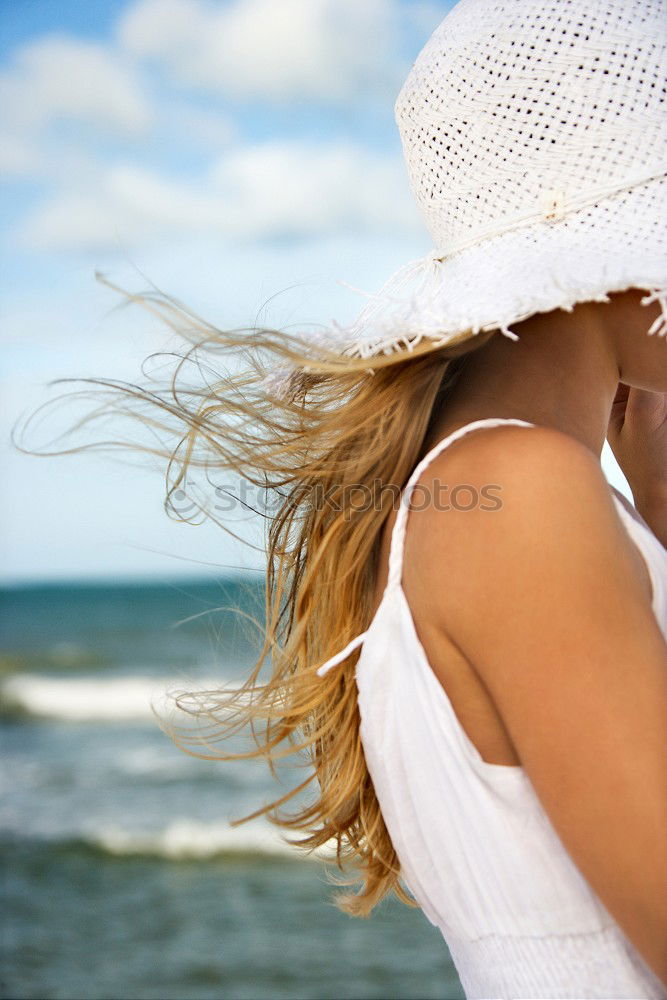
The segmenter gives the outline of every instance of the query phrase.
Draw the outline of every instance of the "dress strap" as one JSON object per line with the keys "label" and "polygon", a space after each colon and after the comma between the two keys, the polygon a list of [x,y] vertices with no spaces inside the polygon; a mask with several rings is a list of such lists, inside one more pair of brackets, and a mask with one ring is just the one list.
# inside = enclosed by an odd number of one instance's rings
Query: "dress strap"
{"label": "dress strap", "polygon": [[433,459],[449,445],[469,432],[483,426],[491,427],[506,424],[514,424],[524,426],[536,426],[530,422],[516,418],[497,418],[493,417],[475,420],[459,428],[439,441],[422,459],[414,469],[401,495],[398,512],[392,533],[390,548],[388,581],[387,588],[393,588],[400,584],[402,573],[403,554],[407,521],[412,493],[421,475]]}
{"label": "dress strap", "polygon": [[[482,426],[497,426],[503,424],[513,424],[523,426],[536,426],[532,423],[516,418],[483,418],[471,422],[456,430],[438,442],[422,459],[414,469],[401,495],[398,512],[392,532],[390,547],[388,580],[386,590],[399,586],[401,578],[406,526],[412,492],[422,473],[432,460],[450,444],[470,431]],[[347,658],[353,650],[362,644],[367,634],[367,630],[354,638],[339,652],[323,663],[316,671],[319,676],[323,676],[331,669]]]}
{"label": "dress strap", "polygon": [[318,668],[316,672],[319,676],[323,676],[332,668],[344,660],[356,648],[362,644],[367,634],[367,629],[353,639],[339,652],[326,661]]}

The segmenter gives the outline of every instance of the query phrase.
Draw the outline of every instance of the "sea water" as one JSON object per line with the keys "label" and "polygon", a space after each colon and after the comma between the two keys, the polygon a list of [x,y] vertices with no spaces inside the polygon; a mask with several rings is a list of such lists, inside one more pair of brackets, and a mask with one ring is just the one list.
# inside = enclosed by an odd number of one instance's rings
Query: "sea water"
{"label": "sea water", "polygon": [[[2,749],[0,828],[3,874],[1,987],[3,997],[132,1000],[139,998],[439,998],[456,1000],[464,995],[442,938],[421,913],[389,897],[366,920],[350,918],[333,905],[326,849],[308,858],[263,816],[234,828],[229,822],[271,802],[310,774],[302,762],[281,766],[276,781],[263,761],[206,761],[183,752],[160,728],[150,705],[169,716],[166,692],[239,685],[254,665],[260,646],[258,631],[235,608],[262,621],[263,580],[249,576],[231,579],[136,583],[28,585],[0,590],[0,697]],[[231,749],[249,748],[248,736],[229,745]]]}

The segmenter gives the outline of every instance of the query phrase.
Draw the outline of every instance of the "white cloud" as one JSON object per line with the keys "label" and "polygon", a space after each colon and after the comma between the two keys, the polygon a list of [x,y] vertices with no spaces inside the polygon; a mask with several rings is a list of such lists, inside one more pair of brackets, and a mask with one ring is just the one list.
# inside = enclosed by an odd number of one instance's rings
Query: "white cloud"
{"label": "white cloud", "polygon": [[100,153],[85,147],[84,143],[65,142],[43,137],[8,132],[0,135],[0,179],[7,182],[16,179],[34,178],[48,182],[50,189],[68,190],[73,184],[81,191],[98,185],[104,162]]}
{"label": "white cloud", "polygon": [[[0,77],[0,105],[7,123],[0,151],[0,173],[10,178],[31,176],[47,182],[45,198],[33,206],[11,234],[23,247],[53,250],[118,250],[201,233],[236,240],[260,240],[276,236],[312,236],[348,232],[408,232],[420,227],[398,151],[383,154],[345,140],[322,142],[290,139],[243,146],[239,138],[244,123],[215,108],[224,94],[309,102],[355,100],[380,93],[401,68],[397,25],[435,16],[432,0],[419,0],[407,7],[394,0],[256,0],[136,0],[119,19],[117,41],[106,45],[53,34],[20,47]],[[173,73],[169,86],[151,71],[153,57]],[[213,91],[213,102],[188,96],[188,85]],[[207,171],[200,154],[219,154]],[[326,131],[326,111],[322,111],[322,127],[310,131]]]}
{"label": "white cloud", "polygon": [[137,56],[154,58],[181,81],[223,95],[283,100],[320,99],[335,101],[389,93],[398,85],[405,68],[398,57],[400,8],[397,0],[233,0],[225,5],[208,3],[202,0],[138,0],[120,19],[117,32],[122,45]]}
{"label": "white cloud", "polygon": [[0,135],[0,176],[19,176],[34,172],[37,167],[38,159],[35,149],[27,142],[18,136],[9,133]]}
{"label": "white cloud", "polygon": [[100,178],[100,160],[109,156],[99,139],[115,141],[120,150],[127,139],[135,150],[161,154],[187,146],[190,151],[218,151],[229,144],[237,132],[228,114],[198,106],[185,96],[173,95],[159,102],[147,89],[149,75],[133,64],[133,57],[116,52],[113,48],[52,34],[17,50],[11,67],[0,73],[0,117],[3,123],[0,139],[0,178],[40,178],[65,187],[75,178],[78,187],[85,188]]}
{"label": "white cloud", "polygon": [[57,251],[101,251],[124,249],[144,245],[163,238],[195,233],[217,228],[220,205],[208,194],[199,193],[196,188],[131,165],[118,165],[103,170],[94,189],[61,191],[36,208],[20,225],[16,232],[17,242],[24,248]]}
{"label": "white cloud", "polygon": [[325,145],[297,142],[274,142],[238,149],[221,158],[211,171],[212,180],[241,214],[239,226],[245,234],[259,236],[275,233],[311,233],[361,229],[378,231],[403,229],[414,224],[415,213],[401,162],[396,158],[358,147],[348,142]]}
{"label": "white cloud", "polygon": [[32,212],[18,227],[15,234],[17,245],[29,249],[74,251],[84,249],[94,251],[110,249],[125,241],[133,242],[140,237],[141,231],[136,221],[130,217],[122,218],[116,213],[108,199],[103,200],[93,194],[68,193],[58,194]]}
{"label": "white cloud", "polygon": [[420,225],[400,160],[341,142],[324,146],[300,142],[275,142],[233,149],[216,163],[208,175],[199,182],[186,183],[126,163],[105,169],[93,189],[63,191],[42,205],[22,224],[16,236],[23,246],[53,250],[100,250],[147,244],[159,239],[213,234],[237,240],[258,240],[278,236],[306,236],[355,231],[378,232],[410,232]]}
{"label": "white cloud", "polygon": [[126,58],[99,44],[62,36],[48,36],[17,50],[13,67],[0,74],[0,105],[3,109],[3,116],[14,129],[22,132],[39,129],[53,120],[67,119],[92,123],[97,127],[121,134],[139,135],[150,126],[152,114],[136,73]]}
{"label": "white cloud", "polygon": [[15,235],[18,244],[25,248],[52,251],[80,251],[103,252],[137,247],[164,239],[221,229],[222,215],[220,200],[208,193],[148,170],[130,165],[121,165],[104,169],[96,189],[61,191],[37,207],[17,228]]}

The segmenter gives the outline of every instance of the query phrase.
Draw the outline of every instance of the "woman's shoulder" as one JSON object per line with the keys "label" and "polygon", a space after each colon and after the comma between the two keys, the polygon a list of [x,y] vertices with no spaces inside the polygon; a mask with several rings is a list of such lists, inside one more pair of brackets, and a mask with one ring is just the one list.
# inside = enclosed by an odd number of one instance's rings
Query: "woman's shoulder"
{"label": "woman's shoulder", "polygon": [[[590,474],[604,485],[605,481],[599,458],[590,448],[573,436],[555,428],[534,424],[517,424],[503,423],[472,428],[456,440],[451,442],[430,461],[425,472],[466,472],[469,476],[479,474],[486,477],[491,471],[521,480],[527,474],[533,477],[546,473],[552,468],[575,471],[581,467],[590,469]],[[452,431],[440,435],[441,439]]]}
{"label": "woman's shoulder", "polygon": [[411,512],[405,552],[405,572],[409,577],[418,566],[423,588],[429,592],[433,613],[455,622],[475,621],[475,606],[492,602],[501,609],[510,594],[517,608],[531,582],[551,589],[552,611],[565,596],[556,591],[556,584],[589,572],[616,573],[635,583],[643,599],[650,605],[635,550],[623,526],[598,457],[583,442],[555,429],[538,426],[501,425],[463,436],[435,457],[420,477],[421,493]]}
{"label": "woman's shoulder", "polygon": [[604,525],[614,534],[618,532],[619,522],[612,493],[597,455],[577,438],[550,427],[504,424],[476,429],[451,442],[430,461],[418,479],[419,488],[411,505],[412,533],[448,546],[458,540],[461,545],[490,542],[498,535],[514,541],[528,543],[535,532],[544,530],[551,522],[557,530],[560,522],[567,522],[575,536],[591,522]]}

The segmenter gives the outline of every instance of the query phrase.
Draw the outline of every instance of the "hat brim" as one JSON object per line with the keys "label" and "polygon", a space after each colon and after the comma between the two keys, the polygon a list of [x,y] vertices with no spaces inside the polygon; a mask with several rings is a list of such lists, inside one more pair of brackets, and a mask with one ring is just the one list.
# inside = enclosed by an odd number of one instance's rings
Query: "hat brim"
{"label": "hat brim", "polygon": [[569,311],[579,302],[608,300],[608,294],[634,288],[656,291],[667,290],[667,181],[661,177],[553,221],[542,221],[501,234],[444,259],[437,259],[437,251],[396,271],[379,292],[368,296],[369,302],[349,327],[337,327],[328,345],[348,355],[367,357],[413,347],[427,337],[444,346],[488,330],[510,331],[511,326],[534,314],[559,308]]}

